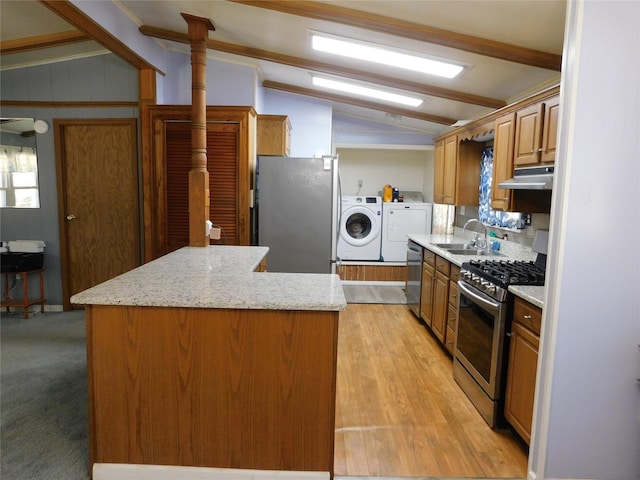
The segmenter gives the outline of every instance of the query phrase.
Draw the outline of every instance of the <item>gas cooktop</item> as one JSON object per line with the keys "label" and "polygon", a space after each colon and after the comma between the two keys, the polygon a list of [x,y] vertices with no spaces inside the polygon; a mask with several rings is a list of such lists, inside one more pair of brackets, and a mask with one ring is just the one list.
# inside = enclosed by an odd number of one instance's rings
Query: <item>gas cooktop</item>
{"label": "gas cooktop", "polygon": [[510,285],[521,285],[540,286],[544,285],[545,279],[545,268],[543,263],[539,261],[534,262],[530,261],[478,260],[473,260],[463,264],[461,268],[487,281],[506,288]]}

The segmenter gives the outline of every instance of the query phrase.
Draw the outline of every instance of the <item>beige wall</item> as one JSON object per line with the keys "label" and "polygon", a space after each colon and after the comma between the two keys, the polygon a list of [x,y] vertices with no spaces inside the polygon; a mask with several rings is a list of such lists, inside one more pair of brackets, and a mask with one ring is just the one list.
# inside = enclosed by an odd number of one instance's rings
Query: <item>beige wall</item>
{"label": "beige wall", "polygon": [[[418,147],[414,149],[374,148],[376,147],[358,148],[337,147],[336,152],[340,158],[340,169],[343,195],[377,195],[387,183],[400,189],[400,194],[404,191],[418,191],[423,193],[424,201],[429,202],[433,201],[433,177],[434,155],[433,147]],[[358,180],[362,180],[362,187],[358,192]]]}

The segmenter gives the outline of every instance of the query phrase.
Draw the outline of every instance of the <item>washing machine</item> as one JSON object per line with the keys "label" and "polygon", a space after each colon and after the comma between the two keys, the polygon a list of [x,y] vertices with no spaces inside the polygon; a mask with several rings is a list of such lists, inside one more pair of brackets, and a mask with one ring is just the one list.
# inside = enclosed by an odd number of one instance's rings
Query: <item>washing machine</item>
{"label": "washing machine", "polygon": [[384,262],[406,262],[408,234],[427,234],[431,232],[432,216],[432,203],[410,202],[385,202],[382,206],[383,211],[382,230],[381,255]]}
{"label": "washing machine", "polygon": [[378,196],[343,196],[337,248],[338,259],[344,260],[367,261],[379,261],[381,252],[382,206],[382,198]]}

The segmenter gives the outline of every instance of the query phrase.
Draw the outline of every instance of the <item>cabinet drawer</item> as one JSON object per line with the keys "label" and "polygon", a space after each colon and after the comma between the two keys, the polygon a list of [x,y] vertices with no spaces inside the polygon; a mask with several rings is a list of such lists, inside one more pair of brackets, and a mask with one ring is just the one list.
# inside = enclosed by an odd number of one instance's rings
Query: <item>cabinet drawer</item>
{"label": "cabinet drawer", "polygon": [[436,266],[436,270],[437,270],[442,273],[448,277],[449,277],[450,273],[450,262],[441,257],[436,255],[436,260],[435,258]]}
{"label": "cabinet drawer", "polygon": [[519,323],[538,335],[540,335],[542,310],[526,301],[516,297],[514,303],[514,309],[513,320]]}
{"label": "cabinet drawer", "polygon": [[457,310],[458,302],[458,292],[459,288],[457,282],[457,281],[450,280],[449,291],[449,304],[452,306]]}
{"label": "cabinet drawer", "polygon": [[457,283],[458,279],[459,279],[460,267],[454,264],[450,264],[450,280]]}
{"label": "cabinet drawer", "polygon": [[423,262],[435,267],[436,263],[436,257],[435,253],[427,249],[423,249]]}

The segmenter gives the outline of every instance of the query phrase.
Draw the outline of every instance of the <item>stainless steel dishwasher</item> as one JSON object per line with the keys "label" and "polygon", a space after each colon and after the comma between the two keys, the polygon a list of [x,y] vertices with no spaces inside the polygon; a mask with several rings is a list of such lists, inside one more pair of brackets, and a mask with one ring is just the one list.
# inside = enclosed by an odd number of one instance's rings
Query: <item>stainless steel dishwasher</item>
{"label": "stainless steel dishwasher", "polygon": [[408,240],[407,249],[407,273],[406,292],[407,304],[410,310],[420,319],[421,276],[422,272],[423,251],[423,247],[411,240]]}

